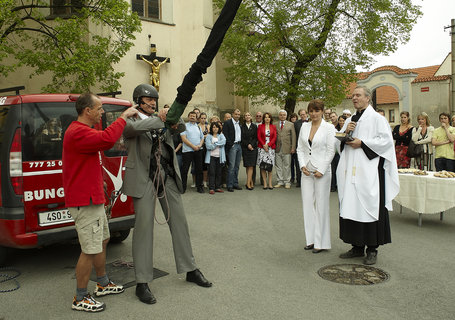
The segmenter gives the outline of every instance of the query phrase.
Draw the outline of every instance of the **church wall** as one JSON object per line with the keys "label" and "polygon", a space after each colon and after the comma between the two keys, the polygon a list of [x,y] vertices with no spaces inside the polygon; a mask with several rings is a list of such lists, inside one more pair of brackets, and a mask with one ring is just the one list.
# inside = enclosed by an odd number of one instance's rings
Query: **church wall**
{"label": "church wall", "polygon": [[215,60],[216,60],[216,66],[217,70],[216,75],[216,80],[217,84],[216,91],[216,104],[219,108],[220,114],[227,112],[232,112],[235,108],[235,104],[233,95],[229,92],[234,92],[234,84],[227,82],[226,77],[226,73],[223,69],[229,66],[227,61],[223,59],[221,55],[218,55]]}
{"label": "church wall", "polygon": [[[414,83],[412,92],[413,96],[413,103],[411,116],[413,125],[416,125],[416,118],[419,113],[423,111],[428,114],[431,124],[436,128],[440,126],[439,121],[439,115],[441,112],[445,112],[449,113],[449,80],[444,80],[442,81],[436,81],[428,82]],[[428,88],[428,91],[421,92],[421,88]]]}
{"label": "church wall", "polygon": [[[142,20],[142,31],[136,37],[133,48],[122,59],[118,65],[117,69],[126,73],[120,81],[123,93],[121,97],[131,99],[131,93],[138,84],[143,83],[149,83],[151,67],[142,60],[136,60],[136,54],[142,54],[146,55],[150,54],[150,43],[156,44],[157,56],[170,58],[170,62],[161,66],[160,71],[160,105],[171,104],[176,97],[177,89],[191,65],[195,60],[205,41],[206,33],[206,29],[203,25],[202,4],[198,1],[178,1],[179,5],[173,7],[174,19],[174,25]],[[205,103],[204,92],[204,81],[199,85],[190,103]],[[150,42],[147,35],[151,35]]]}
{"label": "church wall", "polygon": [[[171,61],[161,66],[160,71],[160,94],[159,105],[170,104],[174,101],[177,93],[177,88],[202,49],[214,23],[212,0],[174,0],[172,1],[162,1],[162,22],[157,22],[142,20],[142,31],[135,35],[134,45],[126,55],[114,67],[116,71],[125,72],[125,76],[119,80],[122,94],[117,96],[131,101],[134,88],[140,83],[149,83],[151,68],[145,61],[135,59],[137,54],[150,55],[150,43],[156,44],[156,55],[162,57],[169,57]],[[232,84],[228,85],[225,80],[225,71],[217,66],[218,60],[216,58],[203,76],[203,81],[199,83],[191,101],[185,111],[185,115],[196,106],[210,114],[219,114],[217,103],[222,102],[222,108],[233,109],[236,103],[232,94]],[[30,70],[26,67],[21,67],[7,78],[0,78],[0,88],[25,85],[27,89],[21,93],[39,93],[42,86],[50,81],[50,75],[36,76],[29,80]],[[104,35],[110,33],[109,29],[92,26],[93,30]],[[92,92],[99,92],[100,88],[92,88]],[[222,95],[221,99],[216,98],[218,94]],[[222,88],[219,87],[218,82],[222,82]],[[147,35],[151,36],[150,41]]]}

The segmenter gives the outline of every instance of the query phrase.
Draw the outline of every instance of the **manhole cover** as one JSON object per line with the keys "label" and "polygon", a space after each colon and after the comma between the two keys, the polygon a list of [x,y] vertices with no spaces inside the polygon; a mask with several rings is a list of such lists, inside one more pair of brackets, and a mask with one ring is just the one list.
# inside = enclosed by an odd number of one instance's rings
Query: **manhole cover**
{"label": "manhole cover", "polygon": [[318,270],[319,276],[326,280],[334,282],[343,284],[358,285],[370,285],[380,283],[385,281],[389,279],[389,274],[382,270],[374,267],[364,265],[354,264],[339,264],[333,265],[326,266]]}

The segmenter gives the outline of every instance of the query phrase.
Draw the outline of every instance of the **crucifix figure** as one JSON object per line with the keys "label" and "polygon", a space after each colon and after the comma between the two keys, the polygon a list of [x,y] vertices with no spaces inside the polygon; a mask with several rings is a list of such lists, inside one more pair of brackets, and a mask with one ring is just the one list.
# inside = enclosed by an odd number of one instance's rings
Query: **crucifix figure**
{"label": "crucifix figure", "polygon": [[150,55],[146,56],[138,54],[136,55],[137,60],[142,60],[149,64],[151,66],[150,79],[150,84],[153,85],[159,92],[160,80],[160,69],[162,65],[168,62],[171,62],[169,58],[160,57],[156,56],[156,46],[155,44],[151,44],[151,51]]}

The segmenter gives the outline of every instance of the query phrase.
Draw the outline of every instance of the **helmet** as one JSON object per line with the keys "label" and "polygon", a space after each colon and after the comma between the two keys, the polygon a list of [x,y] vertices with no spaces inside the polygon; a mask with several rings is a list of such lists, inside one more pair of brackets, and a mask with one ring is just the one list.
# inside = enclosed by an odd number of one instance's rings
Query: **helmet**
{"label": "helmet", "polygon": [[133,94],[133,101],[138,104],[140,103],[140,98],[143,97],[149,97],[154,98],[158,100],[159,95],[157,90],[152,85],[148,84],[140,84],[134,89]]}

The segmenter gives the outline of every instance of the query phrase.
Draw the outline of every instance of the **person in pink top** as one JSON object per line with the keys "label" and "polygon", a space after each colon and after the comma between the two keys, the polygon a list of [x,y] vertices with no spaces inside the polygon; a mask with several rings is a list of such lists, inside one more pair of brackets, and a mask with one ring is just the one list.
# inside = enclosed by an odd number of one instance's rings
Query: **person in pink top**
{"label": "person in pink top", "polygon": [[124,288],[111,282],[105,272],[106,246],[109,240],[109,229],[104,207],[105,200],[99,151],[110,149],[120,137],[126,124],[126,119],[136,115],[138,111],[134,108],[129,108],[115,121],[102,132],[91,127],[100,122],[101,117],[104,112],[101,100],[98,96],[90,93],[84,93],[78,99],[75,106],[78,114],[77,120],[72,122],[65,133],[63,143],[63,184],[65,192],[65,202],[74,220],[81,248],[81,252],[76,268],[77,291],[72,304],[72,310],[96,312],[105,310],[105,304],[94,299],[88,292],[87,287],[93,265],[97,276],[97,285],[94,292],[96,296],[123,292]]}

